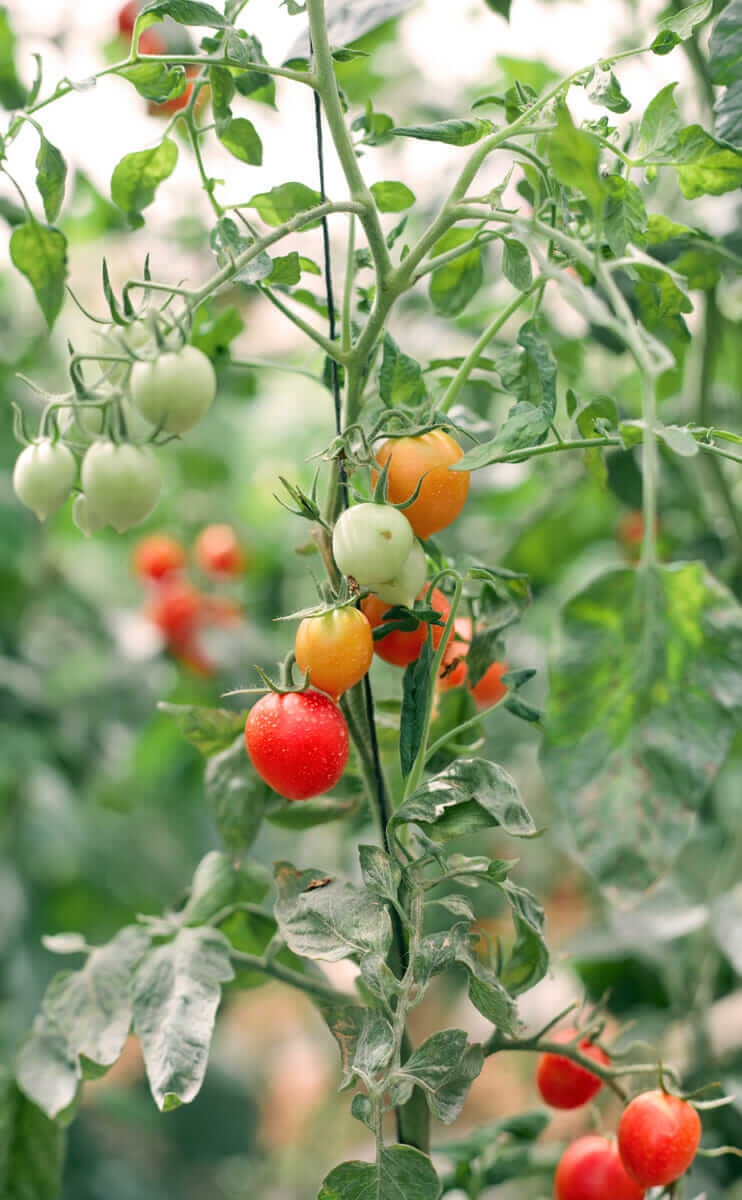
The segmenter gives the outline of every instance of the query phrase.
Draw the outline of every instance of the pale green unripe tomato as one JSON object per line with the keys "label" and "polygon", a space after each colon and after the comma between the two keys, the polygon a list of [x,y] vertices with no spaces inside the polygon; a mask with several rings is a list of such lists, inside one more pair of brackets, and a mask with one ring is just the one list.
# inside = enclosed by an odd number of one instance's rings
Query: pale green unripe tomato
{"label": "pale green unripe tomato", "polygon": [[402,568],[413,548],[414,536],[410,524],[401,512],[392,506],[372,503],[362,503],[344,511],[338,519],[333,532],[333,554],[339,570],[344,574],[353,577],[361,587],[376,589],[375,585],[394,578]]}
{"label": "pale green unripe tomato", "polygon": [[85,454],[81,471],[82,486],[90,509],[102,526],[110,524],[119,534],[139,524],[148,517],[156,505],[161,489],[160,471],[153,453],[148,449],[132,445],[101,441],[93,444]]}
{"label": "pale green unripe tomato", "polygon": [[391,605],[404,605],[412,608],[416,598],[423,589],[427,573],[427,564],[425,554],[420,543],[416,540],[410,554],[395,578],[374,586],[375,594],[384,602]]}
{"label": "pale green unripe tomato", "polygon": [[173,434],[181,434],[195,426],[203,417],[211,406],[216,394],[216,375],[210,359],[194,346],[187,345],[176,352],[166,352],[151,362],[137,362],[132,369],[130,380],[131,397],[137,410],[153,425]]}
{"label": "pale green unripe tomato", "polygon": [[91,536],[100,530],[104,523],[92,508],[88,499],[84,494],[79,494],[75,500],[73,507],[73,521],[77,528],[87,537]]}
{"label": "pale green unripe tomato", "polygon": [[77,462],[71,451],[61,442],[54,443],[49,439],[43,439],[23,450],[17,459],[13,474],[13,485],[17,496],[24,505],[34,511],[39,520],[44,521],[67,500],[75,484],[77,476]]}

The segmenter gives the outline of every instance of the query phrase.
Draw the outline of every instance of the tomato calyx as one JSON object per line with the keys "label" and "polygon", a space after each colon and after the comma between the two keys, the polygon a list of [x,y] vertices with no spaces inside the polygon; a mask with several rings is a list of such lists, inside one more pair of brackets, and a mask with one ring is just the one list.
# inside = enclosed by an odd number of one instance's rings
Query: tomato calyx
{"label": "tomato calyx", "polygon": [[287,503],[279,496],[274,493],[274,499],[288,512],[319,525],[329,533],[332,533],[332,528],[323,517],[317,497],[320,469],[318,468],[314,476],[311,491],[309,496],[298,487],[292,484],[284,476],[279,476],[279,480],[294,505]]}

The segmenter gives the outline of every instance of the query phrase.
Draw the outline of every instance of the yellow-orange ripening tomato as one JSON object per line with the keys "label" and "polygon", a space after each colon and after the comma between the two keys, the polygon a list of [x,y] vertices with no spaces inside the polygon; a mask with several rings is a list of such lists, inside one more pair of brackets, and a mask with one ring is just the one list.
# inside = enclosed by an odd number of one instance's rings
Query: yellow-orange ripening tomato
{"label": "yellow-orange ripening tomato", "polygon": [[296,662],[301,671],[308,672],[311,685],[336,699],[365,676],[372,662],[374,646],[371,625],[364,613],[353,607],[348,606],[317,617],[304,618],[298,630],[295,645]]}
{"label": "yellow-orange ripening tomato", "polygon": [[448,468],[462,457],[463,451],[450,435],[440,428],[419,436],[391,439],[383,443],[375,456],[381,468],[389,461],[387,500],[393,504],[405,503],[414,494],[422,477],[419,495],[410,507],[403,510],[415,533],[424,540],[453,524],[466,502],[471,477],[467,471],[453,471]]}

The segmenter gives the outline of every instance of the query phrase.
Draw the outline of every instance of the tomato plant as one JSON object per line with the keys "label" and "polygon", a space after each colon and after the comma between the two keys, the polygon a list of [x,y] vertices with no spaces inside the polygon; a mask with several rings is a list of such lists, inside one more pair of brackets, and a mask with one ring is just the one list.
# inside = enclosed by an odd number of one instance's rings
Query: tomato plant
{"label": "tomato plant", "polygon": [[[602,1080],[581,1066],[562,1056],[551,1052],[541,1056],[537,1069],[537,1087],[544,1101],[552,1107],[560,1109],[571,1109],[579,1107],[591,1100],[602,1087]],[[551,1039],[557,1043],[576,1043],[583,1057],[605,1065],[610,1063],[609,1057],[599,1046],[595,1046],[585,1039],[580,1040],[578,1031],[573,1029],[559,1030]]]}
{"label": "tomato plant", "polygon": [[290,801],[306,800],[330,790],[337,784],[346,766],[349,749],[349,737],[344,717],[332,698],[312,690],[304,692],[266,695],[249,711],[245,727],[245,741],[250,759],[257,773],[277,793]]}
{"label": "tomato plant", "polygon": [[615,1141],[598,1135],[587,1135],[578,1139],[569,1146],[560,1160],[555,1177],[555,1200],[605,1200],[608,1196],[614,1200],[642,1200],[645,1194],[644,1188],[628,1175],[622,1162]]}
{"label": "tomato plant", "polygon": [[635,1096],[622,1115],[618,1131],[618,1147],[626,1170],[642,1187],[649,1188],[672,1183],[687,1171],[696,1156],[701,1137],[701,1120],[695,1109],[682,1098],[659,1091],[651,1091]]}
{"label": "tomato plant", "polygon": [[323,615],[303,619],[297,632],[295,647],[296,663],[301,672],[308,672],[311,686],[327,693],[335,699],[355,685],[368,673],[373,657],[374,647],[371,626],[366,615],[355,608],[347,606]]}
{"label": "tomato plant", "polygon": [[[739,512],[740,241],[731,212],[742,178],[740,0],[703,0],[642,16],[648,29],[608,32],[583,63],[541,59],[497,37],[517,30],[526,0],[476,0],[458,10],[406,0],[289,0],[274,6],[288,38],[279,56],[266,6],[159,0],[124,6],[104,64],[81,82],[72,59],[59,83],[0,8],[0,103],[10,112],[2,136],[0,216],[9,225],[10,288],[32,289],[40,329],[16,337],[18,313],[0,288],[1,364],[14,408],[16,509],[0,512],[0,546],[10,545],[26,505],[52,528],[25,539],[0,601],[0,621],[14,621],[2,701],[14,720],[4,756],[0,888],[8,925],[20,926],[49,872],[51,951],[83,957],[49,983],[31,1030],[19,1035],[49,969],[38,951],[13,964],[0,1003],[40,964],[7,1039],[17,1045],[12,1077],[0,1071],[0,1124],[12,1147],[0,1156],[0,1192],[56,1200],[67,1128],[76,1112],[105,1153],[81,1087],[127,1056],[133,1030],[153,1099],[162,1112],[210,1095],[206,1068],[220,1003],[231,1007],[221,1061],[231,1060],[245,995],[264,981],[301,992],[319,1011],[311,1037],[336,1039],[358,1147],[336,1110],[293,1149],[292,1182],[260,1142],[230,1146],[220,1167],[192,1174],[201,1190],[237,1197],[245,1188],[318,1200],[534,1197],[676,1200],[716,1200],[741,1186],[738,1112],[728,1101],[742,1067],[742,1046],[718,1034],[739,1001],[739,798],[742,775],[742,519]],[[51,113],[104,102],[109,88],[136,100],[143,123],[112,170],[108,199],[68,153]],[[163,492],[160,522],[193,534],[198,586],[188,581],[182,547],[148,531],[133,560],[148,595],[144,614],[127,613],[117,539],[152,516]],[[128,836],[104,913],[87,927],[76,872],[89,847],[104,847],[114,824]],[[257,1139],[298,1108],[299,1070],[283,1085],[255,1066]],[[204,757],[203,800],[187,854],[160,876],[154,853],[179,852],[181,798],[195,787],[197,755]],[[116,1155],[80,1183],[74,1124],[66,1193],[119,1195]],[[95,708],[107,674],[85,651],[93,637],[109,638],[115,688],[83,739],[76,704]],[[592,1118],[576,1112],[570,1146],[549,1108],[577,1109],[594,1100],[606,1135],[583,1135]],[[39,592],[51,577],[63,600],[39,627]],[[561,943],[551,973],[544,896]],[[717,1084],[703,1123],[688,1098]],[[162,688],[167,698],[146,730],[140,696],[151,706]],[[142,858],[151,891],[128,890]],[[69,833],[82,804],[94,831]],[[82,275],[90,256],[102,259],[94,287]],[[460,1138],[430,1128],[465,1117]],[[257,1024],[285,1019],[269,998]],[[564,11],[542,0],[544,26]],[[190,745],[177,753],[172,719]],[[136,128],[119,112],[116,136]],[[645,1090],[658,1077],[676,1094]]]}

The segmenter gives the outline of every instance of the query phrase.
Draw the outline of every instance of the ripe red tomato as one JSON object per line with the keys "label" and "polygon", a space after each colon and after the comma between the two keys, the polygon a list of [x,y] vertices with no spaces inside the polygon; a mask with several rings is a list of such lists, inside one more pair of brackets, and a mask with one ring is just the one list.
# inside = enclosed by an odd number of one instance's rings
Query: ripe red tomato
{"label": "ripe red tomato", "polygon": [[175,579],[171,581],[165,580],[148,604],[146,611],[149,618],[170,642],[187,643],[200,622],[203,614],[203,600],[201,594],[187,582]]}
{"label": "ripe red tomato", "polygon": [[[374,642],[374,650],[379,657],[395,666],[404,667],[418,658],[426,639],[428,627],[427,623],[423,621],[418,624],[417,628],[409,632],[395,630]],[[370,595],[361,600],[361,609],[368,619],[372,630],[382,624],[390,606],[374,595]],[[436,587],[428,601],[424,590],[417,599],[418,604],[428,603],[439,615],[444,624],[448,618],[450,607],[444,595]],[[435,649],[439,645],[444,631],[444,625],[432,625],[432,641]]]}
{"label": "ripe red tomato", "polygon": [[[554,1053],[544,1053],[539,1059],[536,1077],[538,1089],[544,1101],[552,1107],[559,1109],[572,1109],[582,1106],[594,1097],[602,1086],[602,1080],[585,1068],[565,1057]],[[602,1065],[608,1065],[610,1060],[603,1050],[583,1038],[578,1045],[581,1053]],[[552,1040],[559,1043],[567,1043],[573,1040],[577,1031],[573,1029],[563,1029],[554,1034]]]}
{"label": "ripe red tomato", "polygon": [[439,676],[438,685],[439,690],[446,691],[462,685],[465,681],[468,668],[465,660],[471,643],[472,633],[472,623],[470,618],[463,617],[454,619],[454,635],[445,651],[442,662],[442,668]]}
{"label": "ripe red tomato", "polygon": [[615,1142],[598,1135],[587,1135],[578,1139],[569,1146],[560,1160],[555,1174],[554,1193],[556,1200],[642,1200],[645,1191],[626,1173]]}
{"label": "ripe red tomato", "polygon": [[140,54],[149,55],[161,55],[166,53],[167,47],[165,41],[157,30],[157,27],[150,26],[142,32],[138,40],[137,50]]}
{"label": "ripe red tomato", "polygon": [[133,31],[135,22],[141,7],[141,0],[131,0],[123,5],[118,14],[118,27],[122,36],[130,38]]}
{"label": "ripe red tomato", "polygon": [[158,581],[182,569],[186,560],[185,552],[180,542],[166,534],[154,534],[143,538],[136,545],[133,556],[134,570],[141,579]]}
{"label": "ripe red tomato", "polygon": [[685,1173],[695,1157],[701,1139],[701,1122],[697,1111],[686,1101],[658,1090],[641,1093],[629,1103],[620,1120],[618,1132],[618,1143],[620,1154],[627,1171],[641,1186],[648,1188],[669,1184]]}
{"label": "ripe red tomato", "polygon": [[261,698],[249,712],[245,727],[246,747],[253,766],[260,777],[278,794],[289,800],[305,800],[331,790],[340,779],[346,766],[349,749],[349,736],[345,719],[334,701],[321,692],[310,690],[285,694],[270,693]]}
{"label": "ripe red tomato", "polygon": [[496,704],[506,695],[508,689],[500,677],[508,671],[508,664],[494,661],[485,674],[475,687],[470,687],[469,690],[478,707],[483,708]]}
{"label": "ripe red tomato", "polygon": [[365,614],[357,609],[349,606],[318,617],[304,619],[299,626],[295,643],[295,654],[297,665],[302,672],[309,671],[310,684],[336,699],[365,676],[372,664],[374,647],[371,626]]}
{"label": "ripe red tomato", "polygon": [[207,574],[232,577],[241,573],[245,565],[245,555],[234,530],[229,524],[215,524],[204,528],[198,536],[194,545],[194,557],[199,567]]}
{"label": "ripe red tomato", "polygon": [[382,468],[389,460],[387,499],[392,504],[402,503],[410,499],[424,475],[418,496],[410,507],[403,510],[415,533],[424,540],[453,523],[460,514],[468,495],[470,480],[469,472],[450,471],[450,466],[462,457],[463,451],[445,430],[437,429],[420,436],[387,440],[378,450],[375,458]]}

